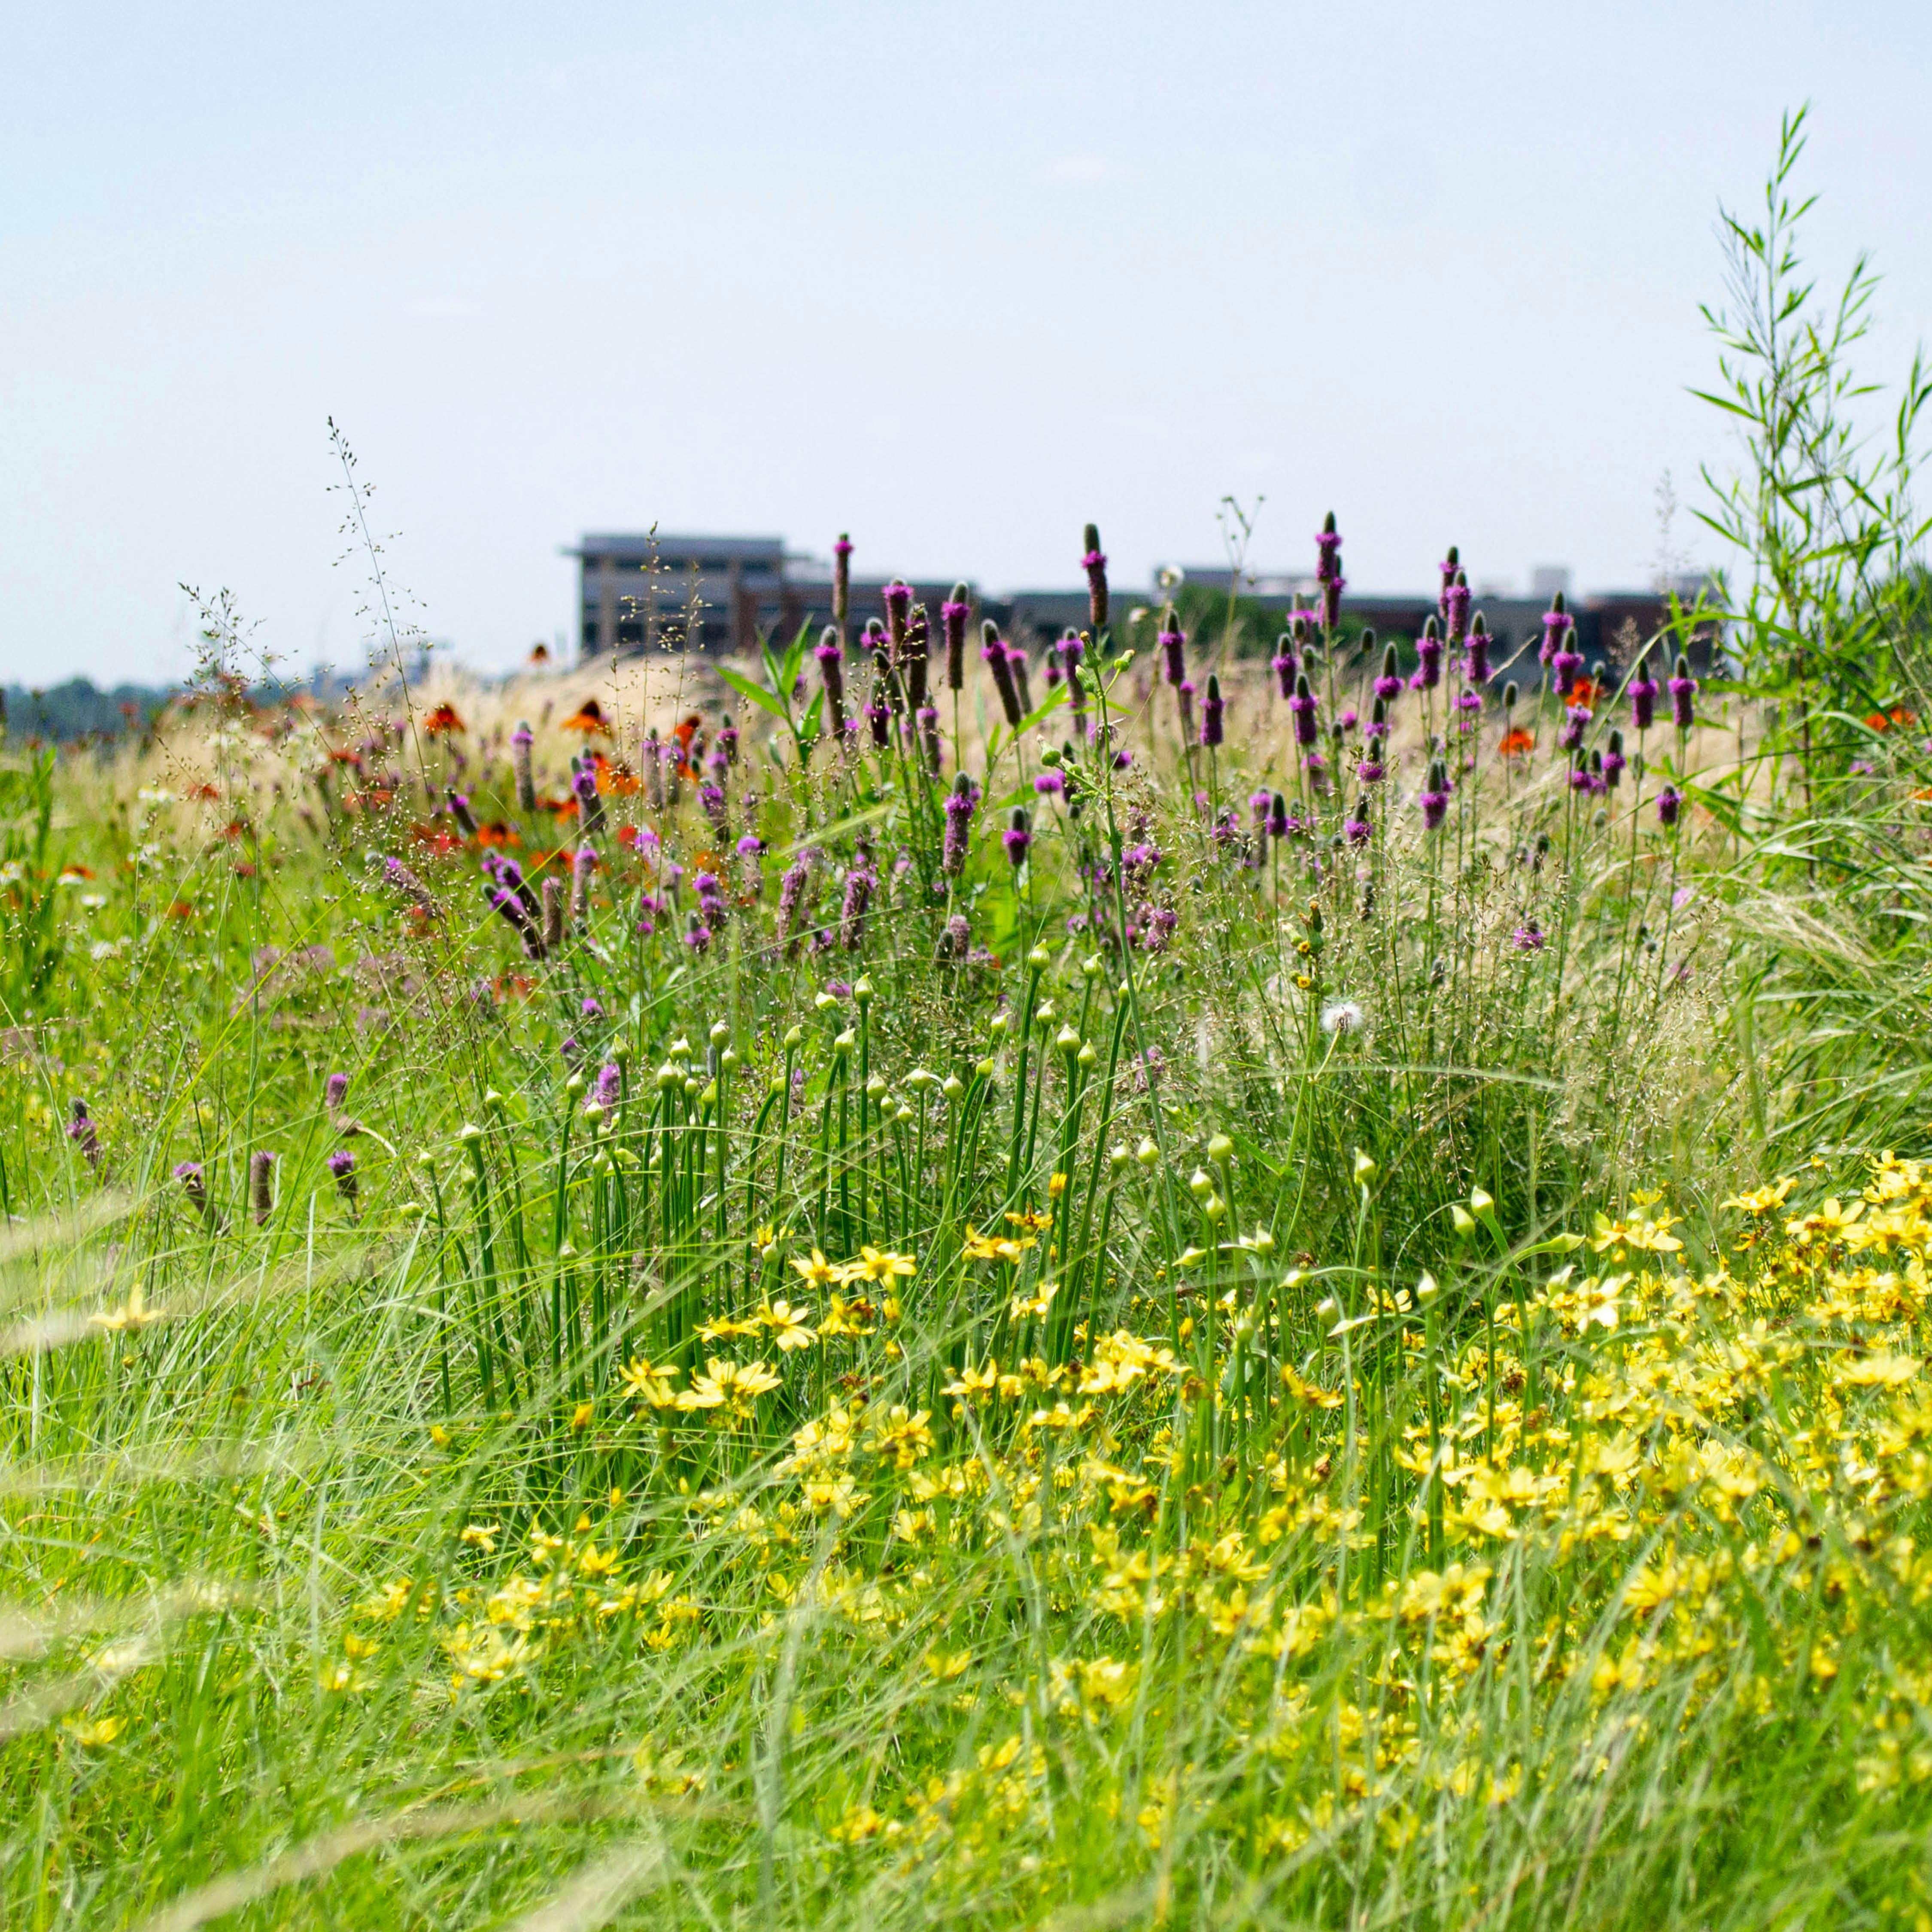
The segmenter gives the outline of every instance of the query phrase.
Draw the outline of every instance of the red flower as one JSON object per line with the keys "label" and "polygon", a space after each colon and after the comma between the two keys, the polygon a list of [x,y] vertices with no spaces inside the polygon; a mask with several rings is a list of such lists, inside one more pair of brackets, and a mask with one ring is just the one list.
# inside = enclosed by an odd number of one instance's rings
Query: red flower
{"label": "red flower", "polygon": [[443,735],[466,731],[466,728],[453,706],[446,702],[437,705],[424,721],[422,728],[426,735]]}

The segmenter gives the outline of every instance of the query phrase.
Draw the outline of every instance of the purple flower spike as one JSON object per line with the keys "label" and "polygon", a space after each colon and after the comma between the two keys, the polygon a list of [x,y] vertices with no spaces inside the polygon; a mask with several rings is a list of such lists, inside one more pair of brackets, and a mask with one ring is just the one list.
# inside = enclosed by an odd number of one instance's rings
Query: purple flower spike
{"label": "purple flower spike", "polygon": [[1627,763],[1623,748],[1623,737],[1620,730],[1612,728],[1609,734],[1607,748],[1603,755],[1601,769],[1607,787],[1613,789],[1618,787],[1622,772],[1626,769]]}
{"label": "purple flower spike", "polygon": [[836,624],[843,626],[849,611],[850,560],[854,547],[847,533],[842,532],[833,544],[832,614]]}
{"label": "purple flower spike", "polygon": [[1438,565],[1440,585],[1438,593],[1438,612],[1444,621],[1448,620],[1449,592],[1460,569],[1459,547],[1452,544]]}
{"label": "purple flower spike", "polygon": [[346,1149],[338,1149],[327,1157],[326,1167],[334,1179],[340,1196],[352,1209],[357,1197],[358,1186],[355,1154]]}
{"label": "purple flower spike", "polygon": [[338,1071],[328,1076],[325,1085],[326,1106],[332,1112],[339,1109],[344,1102],[350,1085],[350,1076]]}
{"label": "purple flower spike", "polygon": [[1028,662],[1024,651],[1018,646],[1010,644],[1006,646],[1006,658],[1023,716],[1030,713],[1034,709],[1030,692]]}
{"label": "purple flower spike", "polygon": [[[1374,682],[1372,691],[1376,699],[1385,704],[1399,696],[1404,688],[1404,680],[1398,673],[1396,647],[1391,643],[1384,646],[1380,672]],[[1372,649],[1373,642],[1372,631],[1364,633],[1364,648]]]}
{"label": "purple flower spike", "polygon": [[1024,862],[1033,838],[1024,808],[1016,806],[1012,810],[1009,826],[1002,834],[1002,843],[1010,863],[1016,871]]}
{"label": "purple flower spike", "polygon": [[1666,829],[1673,827],[1677,824],[1682,802],[1682,796],[1672,784],[1667,784],[1656,800],[1659,824]]}
{"label": "purple flower spike", "polygon": [[272,1150],[261,1148],[251,1154],[250,1159],[250,1178],[251,1202],[254,1220],[259,1226],[266,1223],[273,1210],[272,1173],[276,1156]]}
{"label": "purple flower spike", "polygon": [[1066,790],[1065,778],[1058,770],[1048,770],[1037,775],[1034,780],[1034,788],[1037,795],[1043,796],[1064,795]]}
{"label": "purple flower spike", "polygon": [[1569,641],[1574,632],[1566,633],[1564,644],[1554,652],[1550,663],[1559,695],[1568,698],[1573,693],[1578,674],[1584,667],[1583,654],[1571,647]]}
{"label": "purple flower spike", "polygon": [[1295,739],[1298,745],[1304,748],[1315,745],[1318,734],[1317,702],[1305,673],[1297,673],[1294,676],[1292,694],[1287,700],[1293,717]]}
{"label": "purple flower spike", "polygon": [[967,854],[970,824],[976,801],[968,776],[962,771],[944,800],[944,824],[942,871],[950,876],[956,876],[963,870]]}
{"label": "purple flower spike", "polygon": [[1178,686],[1186,677],[1184,654],[1186,634],[1179,628],[1171,604],[1165,614],[1164,626],[1156,640],[1163,656],[1163,679],[1171,686]]}
{"label": "purple flower spike", "polygon": [[533,733],[527,722],[520,722],[512,735],[512,764],[519,808],[526,812],[532,812],[537,808],[532,763]]}
{"label": "purple flower spike", "polygon": [[1458,568],[1444,596],[1442,614],[1446,643],[1452,646],[1462,641],[1468,633],[1472,594],[1466,575]]}
{"label": "purple flower spike", "polygon": [[887,584],[883,593],[894,660],[897,662],[904,655],[914,592],[910,585],[897,579]]}
{"label": "purple flower spike", "polygon": [[1285,634],[1280,641],[1280,647],[1270,663],[1276,676],[1280,697],[1292,702],[1298,661],[1296,655],[1289,646],[1290,641]]}
{"label": "purple flower spike", "polygon": [[1559,748],[1573,752],[1581,746],[1585,731],[1592,721],[1592,713],[1586,706],[1575,704],[1566,707],[1565,723],[1558,738]]}
{"label": "purple flower spike", "polygon": [[1349,844],[1359,846],[1368,843],[1372,832],[1372,826],[1368,816],[1368,806],[1366,797],[1358,796],[1353,809],[1343,824],[1343,832]]}
{"label": "purple flower spike", "polygon": [[1284,795],[1276,791],[1271,795],[1268,826],[1269,836],[1277,841],[1289,836],[1292,824]]}
{"label": "purple flower spike", "polygon": [[1487,684],[1491,675],[1489,654],[1491,638],[1481,613],[1478,612],[1466,638],[1466,681],[1472,686],[1481,686]]}
{"label": "purple flower spike", "polygon": [[1316,579],[1322,592],[1322,622],[1325,629],[1332,632],[1339,620],[1340,598],[1346,582],[1342,574],[1340,551],[1342,539],[1336,530],[1333,512],[1327,514],[1322,528],[1316,538],[1318,550]]}
{"label": "purple flower spike", "polygon": [[856,952],[862,943],[866,917],[878,884],[877,875],[872,867],[868,853],[862,846],[848,873],[845,892],[842,908],[840,938],[848,952]]}
{"label": "purple flower spike", "polygon": [[1204,747],[1219,747],[1224,741],[1225,701],[1222,695],[1217,675],[1210,674],[1203,701],[1199,740]]}
{"label": "purple flower spike", "polygon": [[1184,678],[1176,688],[1183,736],[1192,736],[1194,728],[1193,718],[1193,700],[1196,689],[1191,680]]}
{"label": "purple flower spike", "polygon": [[592,1084],[591,1102],[601,1106],[607,1113],[617,1107],[622,1096],[622,1070],[616,1063],[607,1061],[601,1066]]}
{"label": "purple flower spike", "polygon": [[693,911],[688,916],[687,929],[682,936],[682,942],[691,948],[694,956],[701,958],[708,950],[713,937],[710,930],[704,925],[698,913]]}
{"label": "purple flower spike", "polygon": [[1672,701],[1674,727],[1681,732],[1690,730],[1694,724],[1694,700],[1700,688],[1697,680],[1690,676],[1688,658],[1681,652],[1676,659],[1675,674],[1668,680],[1668,688]]}
{"label": "purple flower spike", "polygon": [[1091,629],[1096,639],[1107,625],[1109,611],[1109,596],[1106,570],[1107,558],[1102,550],[1097,526],[1090,523],[1084,527],[1084,554],[1081,560],[1088,583]]}
{"label": "purple flower spike", "polygon": [[1418,643],[1418,670],[1412,682],[1417,688],[1432,689],[1440,683],[1445,647],[1433,615],[1426,619]]}
{"label": "purple flower spike", "polygon": [[1025,714],[1022,707],[1006,649],[994,622],[989,620],[982,623],[982,660],[991,674],[1010,728],[1018,728]]}
{"label": "purple flower spike", "polygon": [[1424,789],[1418,795],[1418,802],[1423,814],[1425,830],[1435,830],[1442,826],[1450,796],[1450,784],[1444,762],[1438,758],[1430,763]]}
{"label": "purple flower spike", "polygon": [[1532,918],[1515,929],[1511,941],[1516,950],[1532,953],[1542,950],[1546,943],[1546,935],[1535,920]]}
{"label": "purple flower spike", "polygon": [[1544,634],[1539,648],[1539,661],[1546,666],[1551,666],[1571,626],[1562,592],[1555,593],[1550,608],[1544,614],[1542,621]]}
{"label": "purple flower spike", "polygon": [[1654,724],[1655,700],[1660,687],[1649,670],[1649,660],[1647,654],[1639,663],[1626,688],[1630,704],[1633,728],[1640,734],[1647,732]]}
{"label": "purple flower spike", "polygon": [[98,1167],[101,1156],[96,1133],[86,1101],[77,1097],[72,1102],[72,1118],[65,1130],[68,1137],[78,1146],[91,1167]]}
{"label": "purple flower spike", "polygon": [[941,604],[940,614],[946,648],[948,688],[956,692],[963,688],[965,633],[970,610],[965,584],[956,584],[950,597]]}

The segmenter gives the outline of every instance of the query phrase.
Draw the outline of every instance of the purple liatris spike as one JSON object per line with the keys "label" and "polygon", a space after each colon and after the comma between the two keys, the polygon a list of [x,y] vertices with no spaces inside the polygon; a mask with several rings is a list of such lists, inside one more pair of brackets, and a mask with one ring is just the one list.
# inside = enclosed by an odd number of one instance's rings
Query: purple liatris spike
{"label": "purple liatris spike", "polygon": [[909,616],[902,664],[910,708],[916,712],[926,704],[930,640],[928,621],[925,605],[916,604]]}
{"label": "purple liatris spike", "polygon": [[1084,552],[1081,562],[1088,583],[1090,625],[1096,639],[1107,625],[1110,601],[1106,572],[1107,558],[1101,550],[1097,526],[1090,522],[1083,530]]}
{"label": "purple liatris spike", "polygon": [[1694,700],[1700,687],[1697,681],[1690,674],[1688,658],[1680,652],[1676,660],[1675,674],[1668,681],[1668,688],[1672,702],[1674,726],[1678,731],[1688,731],[1694,724]]}
{"label": "purple liatris spike", "polygon": [[1199,742],[1204,746],[1211,748],[1220,746],[1224,742],[1224,721],[1225,704],[1216,674],[1210,674],[1203,701]]}
{"label": "purple liatris spike", "polygon": [[338,1149],[329,1154],[326,1163],[328,1171],[334,1179],[340,1196],[352,1208],[357,1197],[358,1184],[354,1153],[346,1149]]}
{"label": "purple liatris spike", "polygon": [[326,1108],[332,1114],[340,1108],[344,1102],[350,1085],[350,1077],[346,1072],[337,1072],[328,1075],[325,1083],[325,1101]]}
{"label": "purple liatris spike", "polygon": [[730,712],[724,713],[716,740],[716,749],[722,754],[724,763],[728,766],[736,764],[740,734]]}
{"label": "purple liatris spike", "polygon": [[452,787],[446,790],[446,801],[450,815],[454,818],[464,837],[473,839],[477,836],[479,828],[467,796]]}
{"label": "purple liatris spike", "polygon": [[95,1129],[85,1100],[77,1097],[72,1102],[72,1117],[65,1130],[69,1138],[76,1144],[92,1168],[99,1166],[101,1155]]}
{"label": "purple liatris spike", "polygon": [[866,917],[879,882],[868,854],[862,847],[847,874],[841,916],[840,938],[848,952],[856,952],[862,943]]}
{"label": "purple liatris spike", "polygon": [[883,680],[874,684],[872,696],[865,709],[875,747],[884,750],[891,742],[889,729],[891,713],[884,699]]}
{"label": "purple liatris spike", "polygon": [[1254,831],[1257,836],[1265,835],[1272,798],[1272,794],[1264,788],[1250,794],[1248,801]]}
{"label": "purple liatris spike", "polygon": [[1438,606],[1438,614],[1446,622],[1448,614],[1448,594],[1460,568],[1459,547],[1452,544],[1438,565],[1440,584]]}
{"label": "purple liatris spike", "polygon": [[700,807],[715,826],[722,831],[727,827],[727,796],[721,786],[707,781],[698,787],[698,798]]}
{"label": "purple liatris spike", "polygon": [[1168,604],[1163,614],[1162,626],[1156,641],[1162,654],[1162,676],[1169,686],[1178,686],[1186,676],[1184,656],[1186,634],[1180,629],[1172,604]]}
{"label": "purple liatris spike", "polygon": [[1432,760],[1429,766],[1423,790],[1418,794],[1418,802],[1422,812],[1425,830],[1432,830],[1439,828],[1444,821],[1450,796],[1450,785],[1446,767],[1440,758]]}
{"label": "purple liatris spike", "polygon": [[1466,681],[1473,686],[1486,686],[1491,675],[1489,654],[1491,640],[1484,616],[1479,610],[1475,614],[1466,637]]}
{"label": "purple liatris spike", "polygon": [[962,581],[954,585],[951,596],[942,604],[940,614],[946,647],[947,688],[955,692],[962,690],[964,681],[964,642],[970,609],[966,586]]}
{"label": "purple liatris spike", "polygon": [[1178,707],[1184,738],[1192,735],[1194,729],[1193,718],[1193,700],[1196,692],[1192,680],[1184,678],[1176,688]]}
{"label": "purple liatris spike", "polygon": [[700,871],[694,876],[692,884],[699,901],[699,909],[706,922],[715,932],[724,925],[728,916],[728,906],[723,894],[722,883],[716,874],[709,871]]}
{"label": "purple liatris spike", "polygon": [[1028,815],[1023,806],[1013,807],[1008,827],[1002,834],[1002,843],[1010,865],[1017,870],[1026,859],[1032,839]]}
{"label": "purple liatris spike", "polygon": [[1572,694],[1584,662],[1582,653],[1574,648],[1571,641],[1574,635],[1574,631],[1564,633],[1564,641],[1551,657],[1550,665],[1558,694],[1567,698]]}
{"label": "purple liatris spike", "polygon": [[843,651],[836,627],[829,625],[824,628],[814,654],[820,668],[830,722],[835,733],[842,730],[844,718]]}
{"label": "purple liatris spike", "polygon": [[1551,606],[1542,618],[1543,634],[1538,652],[1539,661],[1546,667],[1552,665],[1555,658],[1571,626],[1564,593],[1558,590],[1552,598]]}
{"label": "purple liatris spike", "polygon": [[1607,786],[1614,789],[1619,784],[1621,775],[1626,767],[1627,760],[1624,751],[1624,740],[1621,730],[1613,728],[1608,734],[1608,745],[1602,759],[1602,770]]}
{"label": "purple liatris spike", "polygon": [[699,913],[694,910],[688,914],[686,929],[682,937],[682,943],[691,948],[694,956],[701,958],[708,950],[712,938],[712,932],[704,924]]}
{"label": "purple liatris spike", "polygon": [[1573,751],[1581,746],[1585,731],[1592,721],[1592,713],[1586,705],[1574,704],[1566,707],[1564,724],[1558,738],[1559,748],[1567,751]]}
{"label": "purple liatris spike", "polygon": [[512,735],[512,763],[519,808],[526,812],[535,812],[536,806],[532,757],[534,736],[528,722],[520,722]]}
{"label": "purple liatris spike", "polygon": [[1468,633],[1472,594],[1465,573],[1458,568],[1443,598],[1443,622],[1446,642],[1450,647],[1462,641]]}
{"label": "purple liatris spike", "polygon": [[982,623],[981,658],[992,676],[1010,728],[1017,728],[1025,714],[1020,702],[1006,650],[993,620],[987,620]]}
{"label": "purple liatris spike", "polygon": [[854,547],[847,532],[841,532],[833,546],[833,572],[832,594],[832,614],[836,624],[842,627],[848,615],[850,571],[850,561]]}
{"label": "purple liatris spike", "polygon": [[250,1195],[254,1217],[257,1225],[265,1224],[273,1209],[272,1174],[276,1156],[272,1150],[260,1148],[251,1154],[249,1165]]}
{"label": "purple liatris spike", "polygon": [[1284,700],[1292,700],[1298,667],[1298,656],[1292,646],[1292,640],[1286,632],[1278,638],[1276,653],[1270,660],[1270,667],[1276,676],[1280,694]]}
{"label": "purple liatris spike", "polygon": [[1030,715],[1034,708],[1030,692],[1028,662],[1024,649],[1010,643],[1006,646],[1006,658],[1023,715]]}
{"label": "purple liatris spike", "polygon": [[1271,838],[1278,840],[1289,836],[1291,823],[1286,801],[1282,794],[1276,791],[1270,796],[1268,830]]}
{"label": "purple liatris spike", "polygon": [[904,652],[914,594],[911,586],[902,580],[895,580],[886,586],[883,594],[893,658],[897,662]]}
{"label": "purple liatris spike", "polygon": [[968,916],[963,913],[956,913],[950,916],[945,924],[941,943],[942,954],[956,959],[964,959],[969,952],[970,943],[970,928]]}
{"label": "purple liatris spike", "polygon": [[1348,818],[1343,822],[1343,833],[1348,843],[1354,845],[1366,844],[1371,836],[1372,828],[1366,796],[1358,794]]}
{"label": "purple liatris spike", "polygon": [[945,799],[942,871],[949,876],[957,876],[963,869],[968,851],[970,824],[976,802],[968,774],[959,772]]}
{"label": "purple liatris spike", "polygon": [[1317,704],[1306,673],[1295,674],[1292,694],[1288,700],[1293,717],[1295,740],[1303,747],[1314,746],[1318,736]]}
{"label": "purple liatris spike", "polygon": [[621,1068],[615,1061],[608,1061],[601,1065],[593,1082],[590,1103],[601,1106],[607,1113],[616,1109],[622,1097],[622,1076]]}
{"label": "purple liatris spike", "polygon": [[1639,662],[1626,688],[1631,707],[1632,728],[1640,734],[1652,728],[1654,720],[1654,704],[1660,688],[1650,670],[1650,659],[1647,653]]}
{"label": "purple liatris spike", "polygon": [[1667,784],[1658,796],[1656,802],[1658,820],[1660,825],[1666,828],[1674,827],[1677,824],[1682,802],[1682,796],[1672,784]]}

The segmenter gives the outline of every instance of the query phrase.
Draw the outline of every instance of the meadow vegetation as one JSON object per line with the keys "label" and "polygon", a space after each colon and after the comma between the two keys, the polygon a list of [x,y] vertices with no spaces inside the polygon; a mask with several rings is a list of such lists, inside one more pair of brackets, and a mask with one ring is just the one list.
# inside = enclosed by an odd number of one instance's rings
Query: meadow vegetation
{"label": "meadow vegetation", "polygon": [[1317,533],[1318,597],[1254,655],[1251,611],[1119,607],[1089,526],[1090,623],[1059,640],[1001,638],[959,592],[715,666],[676,654],[508,686],[404,675],[402,639],[338,710],[244,684],[232,610],[216,602],[198,690],[118,746],[6,748],[0,901],[0,1918],[11,1926],[802,1924],[1932,1925],[1932,1383],[1924,1374],[1931,1227],[1924,586],[1909,494],[1918,376],[1876,472],[1846,425],[1864,283],[1820,322],[1792,246],[1798,116],[1759,222],[1736,221],[1724,400],[1748,430],[1744,471],[1713,499],[1738,564],[1656,634],[1586,664],[1558,599],[1534,646],[1498,662],[1454,551],[1422,636],[1380,640],[1341,622],[1342,535]]}

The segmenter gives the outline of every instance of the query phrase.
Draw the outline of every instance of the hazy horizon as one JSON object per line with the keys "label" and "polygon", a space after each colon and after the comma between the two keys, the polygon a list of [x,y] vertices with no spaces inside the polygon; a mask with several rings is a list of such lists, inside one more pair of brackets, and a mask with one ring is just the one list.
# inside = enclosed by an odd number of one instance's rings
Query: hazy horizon
{"label": "hazy horizon", "polygon": [[1305,569],[1322,511],[1337,512],[1352,586],[1423,588],[1444,544],[1460,543],[1475,580],[1526,587],[1534,566],[1568,566],[1580,592],[1647,584],[1663,556],[1657,490],[1668,471],[1681,506],[1667,546],[1684,564],[1721,560],[1694,521],[1699,462],[1729,460],[1722,419],[1687,392],[1716,374],[1698,304],[1724,298],[1714,212],[1756,200],[1784,109],[1813,100],[1809,264],[1828,286],[1868,248],[1884,278],[1861,370],[1896,381],[1932,308],[1932,139],[1919,110],[1932,72],[1932,14],[1902,7],[1630,7],[1570,20],[1532,7],[1299,8],[824,7],[385,11],[357,0],[321,16],[76,8],[16,22],[7,82],[4,439],[0,443],[0,681],[174,678],[189,664],[193,611],[177,586],[225,586],[290,666],[360,664],[359,565],[346,562],[326,420],[340,424],[370,482],[392,578],[428,632],[484,670],[575,632],[574,566],[559,552],[587,530],[764,531],[820,556],[848,528],[865,572],[970,577],[992,590],[1076,583],[1080,524],[1097,519],[1122,588],[1138,592],[1161,562],[1218,562],[1217,501],[1262,496],[1250,561],[1266,571]]}

